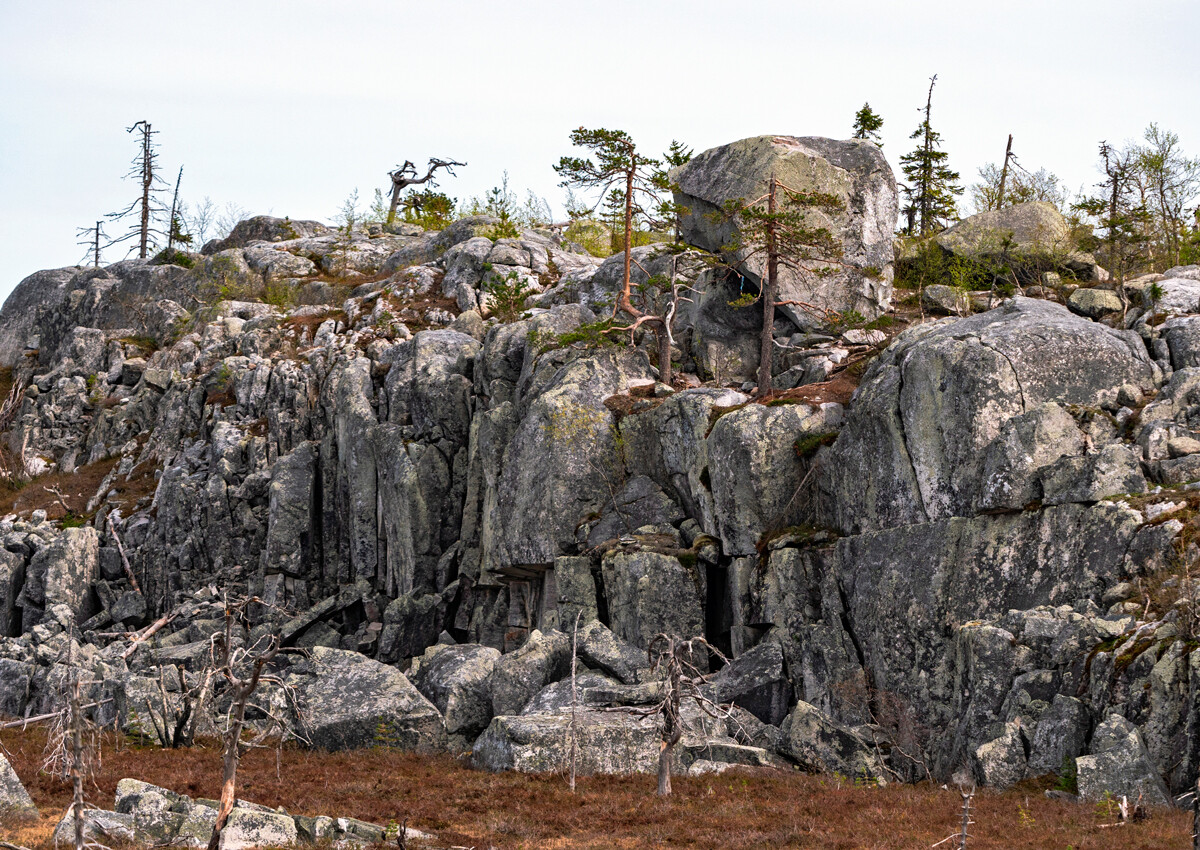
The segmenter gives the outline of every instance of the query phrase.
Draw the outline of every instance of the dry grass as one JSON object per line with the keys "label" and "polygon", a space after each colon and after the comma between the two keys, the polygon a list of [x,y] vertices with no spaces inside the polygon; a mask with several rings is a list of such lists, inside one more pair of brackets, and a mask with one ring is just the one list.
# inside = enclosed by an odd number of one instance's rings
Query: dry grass
{"label": "dry grass", "polygon": [[[831,778],[781,772],[744,770],[719,776],[674,780],[675,796],[667,801],[654,797],[652,776],[580,778],[578,794],[571,794],[563,777],[551,775],[491,774],[473,770],[448,757],[424,757],[379,749],[349,753],[284,751],[280,779],[276,779],[274,752],[254,751],[244,758],[239,793],[245,799],[302,814],[352,816],[382,824],[408,818],[410,826],[434,832],[445,845],[506,848],[763,848],[793,847],[896,850],[928,847],[957,829],[959,794],[928,785],[857,788]],[[1095,806],[1047,799],[1033,787],[1008,794],[979,793],[971,850],[1066,850],[1144,850],[1190,846],[1190,816],[1182,811],[1156,810],[1148,822],[1107,829]],[[115,746],[108,740],[90,801],[110,808],[118,779],[131,776],[193,796],[215,798],[220,783],[220,755],[215,745],[178,752]],[[0,732],[17,771],[44,814],[41,822],[13,833],[16,842],[34,850],[49,850],[49,834],[69,803],[69,786],[38,772],[45,738],[39,730]]]}
{"label": "dry grass", "polygon": [[32,479],[18,486],[9,484],[0,489],[0,516],[12,513],[27,516],[35,509],[45,509],[50,519],[61,519],[66,513],[53,490],[59,490],[74,517],[85,514],[87,501],[93,496],[103,480],[120,459],[112,458],[79,467],[73,472],[53,472]]}

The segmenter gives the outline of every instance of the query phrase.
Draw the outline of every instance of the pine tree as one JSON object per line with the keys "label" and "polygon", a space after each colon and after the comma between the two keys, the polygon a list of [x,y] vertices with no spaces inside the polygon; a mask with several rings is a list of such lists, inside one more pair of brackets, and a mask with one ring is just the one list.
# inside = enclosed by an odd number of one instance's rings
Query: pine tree
{"label": "pine tree", "polygon": [[902,188],[908,201],[903,211],[907,218],[906,234],[913,235],[914,231],[921,237],[945,228],[946,220],[956,216],[955,197],[963,192],[963,187],[956,185],[960,175],[947,166],[948,153],[938,150],[941,143],[940,134],[933,130],[930,121],[932,92],[937,78],[935,74],[931,79],[923,121],[910,137],[919,140],[918,146],[911,152],[900,157],[902,170],[909,182]]}
{"label": "pine tree", "polygon": [[868,103],[864,103],[863,107],[856,113],[853,128],[853,134],[852,138],[872,141],[880,147],[884,146],[878,133],[885,121],[872,110]]}
{"label": "pine tree", "polygon": [[662,316],[646,313],[634,306],[631,300],[631,271],[634,225],[637,220],[654,220],[646,202],[655,203],[661,190],[654,177],[662,169],[659,160],[643,155],[626,131],[602,129],[587,129],[581,127],[569,134],[573,145],[591,151],[591,157],[562,157],[554,168],[562,180],[561,186],[600,191],[601,199],[608,199],[615,212],[623,206],[623,238],[621,243],[624,256],[622,284],[617,296],[613,314],[614,320],[621,312],[634,318],[630,327],[619,329],[632,332],[644,324],[654,331],[657,338],[660,381],[669,384],[671,379],[670,347],[672,342],[671,322],[673,318],[673,306]]}

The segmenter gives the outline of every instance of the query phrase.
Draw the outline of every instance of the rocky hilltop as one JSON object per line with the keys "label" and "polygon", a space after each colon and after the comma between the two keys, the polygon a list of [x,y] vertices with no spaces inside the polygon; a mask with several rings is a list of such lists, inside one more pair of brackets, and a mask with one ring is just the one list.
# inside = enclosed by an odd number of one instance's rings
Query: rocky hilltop
{"label": "rocky hilltop", "polygon": [[[89,673],[99,721],[147,735],[196,688],[223,617],[223,594],[257,595],[276,612],[254,627],[278,632],[286,649],[273,664],[296,698],[285,707],[309,744],[333,749],[381,744],[431,751],[468,749],[488,769],[556,770],[565,764],[574,624],[582,771],[652,770],[659,750],[655,721],[605,709],[654,703],[662,694],[645,652],[656,633],[705,637],[731,660],[713,660],[708,692],[733,712],[687,733],[676,755],[678,769],[785,763],[882,780],[947,778],[963,768],[991,787],[1056,773],[1086,796],[1133,794],[1164,805],[1192,786],[1200,769],[1200,634],[1190,571],[1200,496],[1200,270],[1190,267],[1124,285],[1044,278],[1022,295],[966,294],[940,319],[893,304],[891,242],[896,184],[877,150],[867,143],[764,137],[702,154],[679,182],[690,198],[721,204],[713,163],[738,176],[732,193],[800,151],[810,175],[848,199],[838,231],[871,272],[829,277],[804,297],[896,320],[858,329],[777,321],[773,393],[752,397],[762,308],[737,305],[737,286],[706,259],[720,246],[685,227],[693,246],[635,248],[635,283],[666,274],[694,289],[675,322],[678,381],[659,383],[653,340],[596,332],[620,287],[622,255],[599,261],[551,231],[496,239],[497,221],[479,216],[430,233],[408,225],[340,233],[313,222],[252,218],[181,266],[139,261],[39,272],[21,282],[0,314],[0,352],[13,377],[1,416],[11,512],[0,524],[0,713],[19,717],[53,705],[68,656]],[[516,275],[534,291],[515,322],[492,317],[489,281]],[[165,614],[168,622],[135,648],[132,640]]]}

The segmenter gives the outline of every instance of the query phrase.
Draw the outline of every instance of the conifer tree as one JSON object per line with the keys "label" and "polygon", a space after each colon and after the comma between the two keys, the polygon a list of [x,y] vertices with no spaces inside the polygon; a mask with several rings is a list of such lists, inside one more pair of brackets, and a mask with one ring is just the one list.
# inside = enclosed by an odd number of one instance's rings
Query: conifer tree
{"label": "conifer tree", "polygon": [[864,103],[863,107],[856,113],[853,128],[853,138],[871,141],[880,147],[884,146],[878,133],[885,121],[871,109],[869,103]]}
{"label": "conifer tree", "polygon": [[909,138],[919,140],[916,149],[900,158],[902,169],[909,183],[902,188],[908,201],[903,211],[907,217],[906,233],[924,236],[945,228],[947,220],[956,216],[955,197],[964,191],[957,183],[960,174],[947,166],[948,153],[938,149],[941,144],[941,135],[933,130],[930,122],[932,92],[937,78],[935,74],[931,79],[924,111],[924,120]]}
{"label": "conifer tree", "polygon": [[643,155],[628,134],[622,130],[588,129],[581,127],[570,134],[572,143],[591,152],[589,157],[563,157],[553,167],[562,179],[561,185],[599,191],[601,200],[606,200],[613,207],[618,204],[622,206],[623,230],[622,244],[624,259],[621,289],[617,294],[613,317],[623,313],[635,319],[629,327],[609,329],[632,331],[646,324],[657,336],[660,377],[664,383],[671,383],[670,347],[672,339],[670,314],[659,316],[646,313],[634,306],[631,300],[631,273],[634,224],[636,220],[650,220],[652,216],[645,202],[657,203],[660,187],[654,178],[662,166],[657,159]]}

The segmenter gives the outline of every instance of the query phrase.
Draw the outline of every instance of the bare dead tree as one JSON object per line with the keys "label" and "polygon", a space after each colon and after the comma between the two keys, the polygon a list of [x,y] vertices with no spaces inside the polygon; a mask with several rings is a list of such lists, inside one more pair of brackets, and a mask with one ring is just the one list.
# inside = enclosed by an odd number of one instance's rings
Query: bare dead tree
{"label": "bare dead tree", "polygon": [[[93,267],[98,268],[100,264],[101,238],[109,238],[103,232],[102,221],[96,221],[94,227],[77,229],[76,234],[80,239],[77,244],[87,247],[88,251],[84,254],[84,258],[91,254]],[[86,240],[81,238],[87,236]]]}
{"label": "bare dead tree", "polygon": [[74,639],[68,645],[65,665],[67,669],[66,679],[63,685],[63,706],[56,712],[45,717],[51,721],[43,770],[72,781],[72,802],[69,812],[73,818],[75,850],[103,847],[99,844],[85,842],[84,836],[86,824],[84,786],[86,778],[92,774],[99,756],[98,730],[85,714],[86,708],[101,704],[83,705],[81,698],[81,681],[78,668],[74,662]]}
{"label": "bare dead tree", "polygon": [[218,850],[222,834],[235,802],[237,772],[243,743],[242,739],[247,705],[263,678],[264,669],[282,648],[278,634],[266,634],[248,645],[234,647],[234,631],[237,626],[248,636],[248,607],[262,601],[255,597],[236,602],[225,601],[225,630],[213,638],[212,652],[214,669],[227,683],[231,704],[226,717],[223,739],[223,781],[217,819],[208,846],[208,850]]}
{"label": "bare dead tree", "polygon": [[967,850],[970,836],[968,828],[975,823],[971,819],[973,798],[977,789],[973,785],[969,791],[963,786],[958,789],[962,799],[960,830],[931,846],[935,848],[948,841],[958,839],[955,850]]}
{"label": "bare dead tree", "polygon": [[1002,166],[995,206],[997,210],[1001,209],[1003,205],[1003,199],[1010,161],[1015,158],[1012,152],[1013,135],[1009,133],[1004,161]]}
{"label": "bare dead tree", "polygon": [[148,699],[145,704],[149,721],[161,747],[165,749],[175,749],[193,746],[199,724],[204,717],[214,690],[214,682],[217,672],[210,664],[198,673],[194,685],[188,686],[183,666],[176,666],[183,688],[176,706],[168,696],[165,679],[165,667],[160,667],[158,684],[159,700],[158,714]]}
{"label": "bare dead tree", "polygon": [[571,711],[569,727],[570,733],[570,763],[569,788],[573,793],[576,788],[577,753],[577,741],[578,737],[576,724],[577,720],[577,681],[576,677],[577,665],[577,641],[579,624],[583,610],[578,610],[572,634],[571,687]]}
{"label": "bare dead tree", "polygon": [[659,674],[663,685],[663,695],[658,703],[642,708],[627,710],[636,716],[657,718],[659,723],[660,747],[657,775],[657,795],[670,796],[672,792],[670,769],[674,748],[688,729],[688,724],[682,713],[684,703],[690,699],[704,715],[716,719],[729,718],[729,710],[713,702],[701,689],[710,675],[700,670],[695,659],[709,652],[727,663],[727,656],[700,636],[685,640],[661,633],[652,638],[647,650],[652,673]]}
{"label": "bare dead tree", "polygon": [[152,130],[149,122],[142,120],[127,128],[128,133],[140,133],[140,148],[127,177],[138,180],[141,186],[141,196],[125,208],[107,216],[117,221],[137,212],[138,222],[126,235],[108,241],[107,247],[133,239],[138,240],[138,257],[143,259],[147,258],[151,233],[163,234],[152,226],[154,218],[167,212],[156,195],[166,188],[158,174],[157,165],[158,154],[152,137],[158,133]]}
{"label": "bare dead tree", "polygon": [[444,169],[450,176],[456,176],[453,168],[467,165],[467,163],[435,158],[430,158],[427,171],[423,177],[418,177],[415,166],[412,162],[407,160],[400,166],[388,173],[392,184],[392,188],[389,209],[386,223],[390,225],[394,223],[402,191],[411,185],[428,184],[429,189],[436,187],[435,172],[439,169]]}

